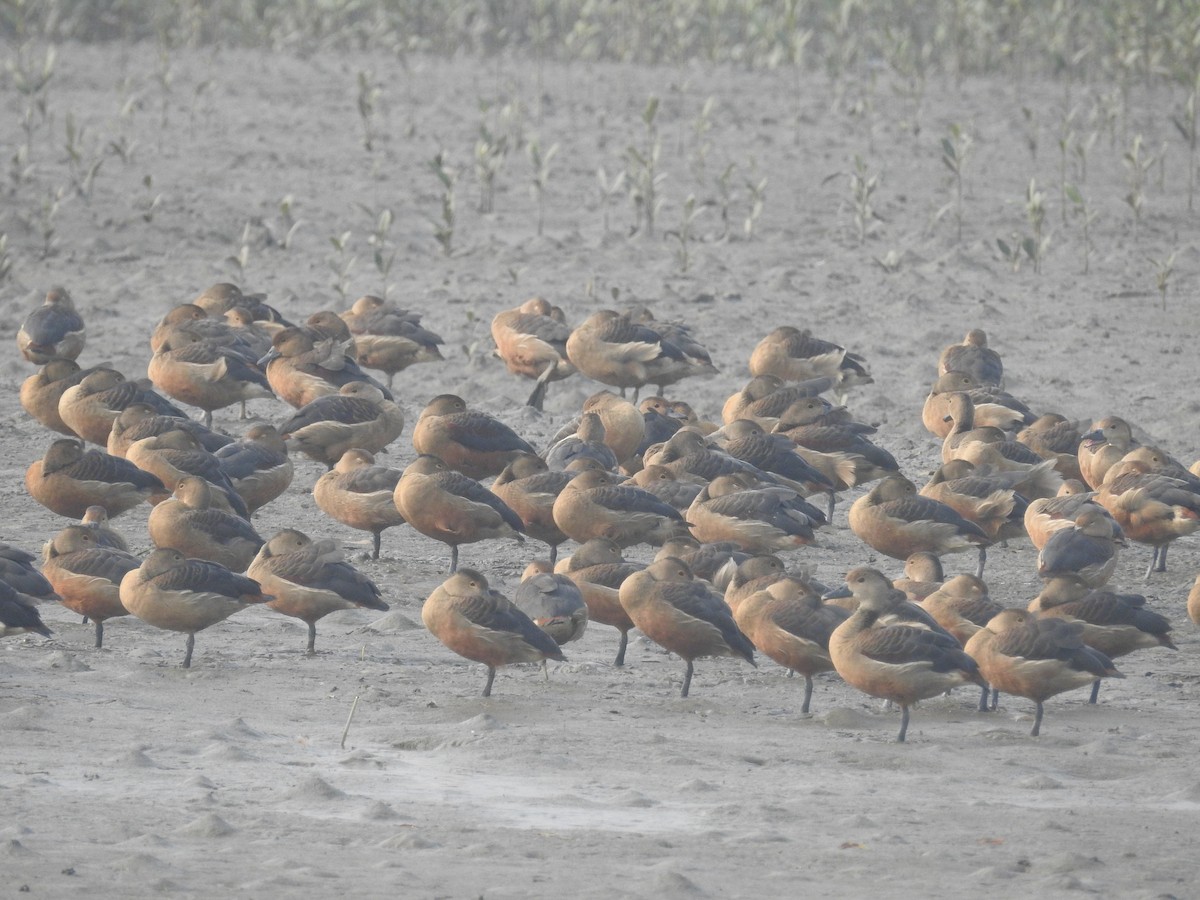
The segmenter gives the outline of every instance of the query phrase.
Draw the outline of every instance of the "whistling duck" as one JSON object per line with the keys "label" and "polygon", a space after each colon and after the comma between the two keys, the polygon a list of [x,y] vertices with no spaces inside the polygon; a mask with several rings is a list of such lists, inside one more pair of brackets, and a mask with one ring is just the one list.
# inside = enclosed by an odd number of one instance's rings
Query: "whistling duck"
{"label": "whistling duck", "polygon": [[334,542],[326,540],[314,542],[304,533],[294,529],[283,529],[261,546],[247,570],[247,575],[260,583],[262,590],[274,597],[267,605],[271,609],[305,622],[308,627],[307,654],[315,653],[316,622],[327,614],[344,609],[361,608],[388,610],[376,584],[344,561]]}
{"label": "whistling duck", "polygon": [[968,641],[964,649],[979,664],[980,672],[994,690],[1024,697],[1036,702],[1036,714],[1030,736],[1039,736],[1046,700],[1060,693],[1093,683],[1104,677],[1124,677],[1115,667],[1110,657],[1084,644],[1082,625],[1057,618],[1038,618],[1023,610],[1006,609],[996,615]]}
{"label": "whistling duck", "polygon": [[297,410],[295,414],[277,427],[290,449],[295,449],[331,469],[347,449],[356,448],[378,453],[403,433],[404,417],[402,410],[375,386],[361,381],[352,381],[342,386],[338,392],[317,397]]}
{"label": "whistling duck", "polygon": [[125,460],[96,449],[85,450],[81,441],[63,438],[53,442],[41,460],[36,460],[27,470],[25,482],[27,490],[36,501],[57,514],[74,519],[81,518],[89,506],[100,505],[114,518],[145,502],[164,498],[168,493],[160,479]]}
{"label": "whistling duck", "polygon": [[651,640],[684,659],[686,666],[680,697],[688,697],[696,658],[710,656],[741,657],[754,666],[754,646],[736,625],[729,607],[706,583],[694,579],[690,569],[677,558],[667,557],[628,577],[620,586],[619,597],[622,606],[636,626]]}
{"label": "whistling duck", "polygon": [[552,659],[565,662],[565,657],[552,637],[540,628],[523,612],[500,593],[490,588],[487,579],[477,571],[465,568],[453,574],[429,595],[422,607],[422,620],[428,630],[457,655],[487,665],[488,675],[482,696],[490,697],[497,668],[506,665]]}
{"label": "whistling duck", "polygon": [[673,537],[686,533],[687,526],[678,510],[638,487],[618,483],[618,477],[602,471],[586,471],[579,474],[563,487],[553,505],[553,519],[558,528],[570,538],[581,543],[595,537],[606,537],[623,547],[639,543],[660,544]]}
{"label": "whistling duck", "polygon": [[423,453],[405,469],[394,491],[394,502],[406,522],[419,532],[449,546],[451,551],[450,573],[457,572],[459,545],[495,538],[509,537],[523,543],[523,524],[519,516],[496,495],[473,479],[451,469],[438,457]]}
{"label": "whistling duck", "polygon": [[404,524],[404,518],[397,508],[394,498],[394,492],[402,474],[400,470],[376,464],[375,458],[369,451],[358,449],[346,450],[335,466],[320,477],[313,488],[313,496],[317,506],[327,515],[343,524],[372,534],[372,559],[379,559],[382,532],[389,528]]}
{"label": "whistling duck", "polygon": [[156,547],[177,549],[191,559],[201,559],[217,563],[234,572],[244,572],[264,541],[245,518],[219,509],[214,498],[215,488],[199,476],[186,476],[178,482],[172,498],[156,505],[150,514],[147,524],[150,537]]}
{"label": "whistling duck", "polygon": [[196,633],[221,621],[250,605],[268,602],[272,597],[263,594],[257,582],[213,562],[190,559],[174,548],[159,548],[152,552],[139,566],[125,574],[120,585],[120,601],[131,614],[157,628],[187,633],[186,653],[182,665],[186,669],[191,665]]}
{"label": "whistling duck", "polygon": [[104,622],[110,618],[128,615],[129,611],[121,603],[119,590],[122,579],[130,571],[138,568],[142,562],[139,558],[123,550],[103,547],[98,543],[95,532],[83,525],[71,525],[59,532],[48,547],[43,571],[60,597],[60,602],[69,609],[95,622],[95,648],[100,649],[103,645]]}
{"label": "whistling duck", "polygon": [[492,320],[491,333],[496,346],[496,353],[511,373],[535,380],[535,386],[526,404],[542,410],[548,383],[569,377],[577,369],[567,360],[566,343],[572,332],[563,319],[555,315],[553,306],[542,298],[535,297],[510,310],[499,312]]}
{"label": "whistling duck", "polygon": [[835,669],[829,651],[829,643],[834,630],[848,618],[850,613],[840,607],[822,603],[820,594],[798,579],[785,578],[774,582],[746,597],[733,612],[738,626],[759,650],[781,665],[803,676],[806,684],[800,713],[809,714],[813,687],[813,675]]}
{"label": "whistling duck", "polygon": [[68,291],[61,287],[54,287],[47,293],[43,305],[29,314],[21,325],[17,335],[18,348],[25,359],[38,365],[45,365],[57,358],[74,360],[80,355],[85,343],[86,331],[82,318],[76,310]]}
{"label": "whistling duck", "polygon": [[846,574],[846,585],[858,605],[854,613],[833,631],[829,643],[830,657],[838,674],[855,689],[899,704],[903,713],[897,742],[905,742],[911,706],[918,701],[936,696],[968,682],[985,687],[977,663],[964,653],[956,640],[941,632],[904,625],[880,625],[878,619],[905,602],[905,594],[892,588],[891,583],[877,570],[859,566]]}
{"label": "whistling duck", "polygon": [[966,373],[980,382],[993,385],[1001,385],[1003,381],[1003,365],[999,354],[988,346],[987,335],[981,328],[968,331],[962,343],[946,346],[939,357],[938,370],[939,376],[951,371]]}

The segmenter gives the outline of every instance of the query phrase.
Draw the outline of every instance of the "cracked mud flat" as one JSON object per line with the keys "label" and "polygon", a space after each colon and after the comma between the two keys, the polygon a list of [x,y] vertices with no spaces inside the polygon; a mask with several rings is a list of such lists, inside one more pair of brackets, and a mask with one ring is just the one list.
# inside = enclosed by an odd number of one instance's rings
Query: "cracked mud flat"
{"label": "cracked mud flat", "polygon": [[[411,369],[395,379],[410,425],[383,460],[401,467],[411,456],[411,422],[431,395],[458,392],[541,445],[597,386],[579,379],[553,385],[544,417],[520,406],[528,390],[487,354],[490,316],[536,293],[564,306],[573,323],[618,297],[691,322],[722,373],[676,392],[710,418],[745,380],[748,351],[775,324],[801,324],[866,356],[876,380],[849,401],[918,482],[935,466],[939,446],[920,426],[920,409],[941,347],[982,326],[1005,359],[1008,387],[1035,407],[1084,419],[1118,413],[1187,462],[1200,454],[1192,345],[1197,328],[1184,157],[1167,117],[1172,98],[1139,92],[1133,125],[1153,148],[1170,139],[1162,188],[1152,178],[1139,241],[1130,237],[1121,139],[1096,141],[1086,187],[1099,216],[1090,274],[1083,277],[1079,230],[1059,225],[1053,128],[1062,106],[1059,87],[1029,88],[1019,101],[999,79],[931,86],[918,138],[905,123],[906,109],[882,88],[869,119],[839,112],[824,76],[806,76],[793,106],[790,75],[598,65],[535,68],[521,63],[284,54],[181,50],[163,126],[151,46],[62,47],[51,99],[55,130],[37,145],[35,172],[0,212],[17,264],[0,293],[0,320],[8,345],[0,423],[6,541],[34,550],[63,523],[24,494],[22,474],[52,438],[20,412],[15,391],[32,368],[17,358],[11,335],[52,283],[69,286],[90,328],[83,364],[107,359],[129,376],[144,374],[152,323],[214,281],[239,280],[296,318],[343,303],[332,288],[330,236],[353,231],[349,298],[382,289],[366,240],[380,208],[393,209],[391,294],[447,339],[447,362]],[[322,620],[316,658],[303,657],[304,626],[265,610],[248,610],[198,636],[194,668],[180,670],[184,639],[127,619],[110,622],[103,652],[91,650],[92,630],[63,608],[42,608],[55,639],[17,637],[0,642],[0,846],[7,893],[37,895],[307,896],[325,894],[472,897],[930,894],[1153,897],[1191,894],[1197,869],[1189,840],[1200,804],[1194,752],[1197,646],[1183,604],[1200,562],[1195,539],[1181,540],[1147,594],[1177,624],[1179,652],[1143,652],[1120,662],[1127,680],[1106,684],[1094,709],[1082,690],[1049,701],[1041,739],[1028,738],[1033,704],[1007,697],[995,715],[976,714],[971,690],[925,702],[914,712],[908,745],[893,744],[898,718],[830,676],[819,679],[811,718],[798,715],[801,684],[763,657],[758,671],[733,660],[700,660],[689,700],[677,697],[682,665],[643,640],[633,642],[625,669],[611,668],[616,632],[595,624],[545,681],[532,666],[501,672],[493,699],[479,698],[484,671],[455,657],[420,627],[420,600],[443,578],[444,548],[401,528],[384,534],[384,560],[361,561],[368,537],[322,520],[308,493],[321,468],[300,460],[292,489],[255,519],[264,535],[286,525],[341,540],[382,588],[394,613],[343,612]],[[698,218],[689,272],[681,274],[672,238],[626,238],[632,214],[623,196],[602,208],[595,171],[619,172],[649,95],[661,96],[663,232],[678,226],[683,197],[714,198],[716,176],[735,162],[734,239],[723,240],[716,207]],[[479,215],[470,154],[480,121],[479,101],[521,100],[524,135],[557,144],[540,238],[525,156],[513,151],[498,177],[495,214]],[[36,212],[47,191],[69,182],[60,137],[67,110],[99,141],[137,140],[132,163],[106,157],[89,203],[75,196],[60,208],[52,255],[41,260]],[[1054,237],[1041,276],[1012,270],[993,248],[1025,225],[1022,198],[1031,175],[1047,192]],[[961,246],[956,245],[938,144],[953,121],[973,131]],[[873,556],[845,528],[846,497],[822,546],[791,555],[829,583]],[[1022,607],[1037,591],[1032,548],[1018,544],[988,554],[992,595]],[[442,146],[460,171],[454,254],[444,258],[432,236],[441,198],[427,163]],[[846,182],[855,154],[884,174],[874,202],[882,221],[860,247]],[[464,546],[463,561],[510,589],[537,544]],[[375,152],[366,152],[354,103],[358,70],[371,68],[384,86]],[[767,176],[766,203],[752,240],[740,239],[748,178]],[[716,97],[703,180],[696,181],[693,126],[707,97]],[[1150,263],[1181,247],[1166,312],[1160,310]],[[18,139],[22,100],[9,86],[3,95],[5,159]],[[1135,590],[1149,550],[1126,550],[1113,583]],[[146,549],[145,507],[116,521],[137,549]],[[1025,146],[1022,104],[1044,125],[1037,165]],[[285,251],[278,203],[290,193],[300,226]],[[252,413],[274,422],[286,416],[282,403],[253,401]],[[249,220],[245,277],[230,269]],[[894,274],[872,262],[892,249],[903,255]],[[224,410],[216,424],[240,432],[235,410]],[[132,93],[142,99],[129,120],[118,111]],[[354,697],[360,700],[343,749],[341,736]],[[973,567],[967,556],[947,560],[950,574]]]}

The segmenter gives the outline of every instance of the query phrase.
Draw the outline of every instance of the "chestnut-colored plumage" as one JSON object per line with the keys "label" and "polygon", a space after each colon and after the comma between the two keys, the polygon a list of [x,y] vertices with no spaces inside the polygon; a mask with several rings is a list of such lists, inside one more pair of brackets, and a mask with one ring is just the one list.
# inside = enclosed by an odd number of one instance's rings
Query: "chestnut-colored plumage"
{"label": "chestnut-colored plumage", "polygon": [[930,698],[967,683],[986,686],[976,662],[964,653],[956,640],[940,632],[903,625],[879,625],[879,618],[905,602],[905,594],[892,588],[891,583],[877,570],[859,566],[847,573],[846,583],[858,606],[854,613],[832,633],[829,646],[831,659],[839,675],[851,686],[870,695],[890,700],[901,706],[902,719],[897,741],[905,741],[911,706],[919,700]]}
{"label": "chestnut-colored plumage", "polygon": [[367,450],[352,449],[345,451],[335,466],[320,477],[312,489],[315,503],[325,514],[346,525],[372,534],[372,559],[379,559],[382,532],[389,528],[404,524],[404,518],[397,508],[394,499],[394,492],[402,474],[400,470],[376,464],[375,457]]}
{"label": "chestnut-colored plumage", "polygon": [[86,331],[82,318],[76,310],[70,295],[64,287],[54,287],[49,290],[42,305],[28,315],[17,332],[17,345],[23,357],[30,362],[43,366],[55,359],[76,359],[82,351],[86,338]]}
{"label": "chestnut-colored plumage", "polygon": [[565,657],[554,640],[508,599],[490,587],[486,578],[475,570],[465,568],[453,574],[429,595],[422,607],[422,620],[428,630],[457,655],[487,665],[488,675],[483,692],[484,697],[490,696],[497,667],[526,662],[541,662],[547,659],[565,661]]}
{"label": "chestnut-colored plumage", "polygon": [[63,605],[95,623],[95,648],[103,647],[104,624],[107,619],[130,614],[120,601],[120,584],[126,574],[140,566],[142,560],[126,551],[100,546],[94,531],[85,525],[72,525],[60,531],[47,548],[43,572],[58,594]]}
{"label": "chestnut-colored plumage", "polygon": [[38,502],[55,513],[73,519],[80,519],[89,507],[95,505],[103,506],[110,516],[116,517],[145,502],[164,498],[168,493],[160,479],[129,462],[96,449],[85,450],[81,441],[63,438],[53,442],[41,460],[37,460],[27,469],[25,483],[29,494]]}
{"label": "chestnut-colored plumage", "polygon": [[186,633],[188,637],[183,667],[190,667],[197,632],[216,624],[252,604],[264,603],[273,598],[263,594],[257,582],[212,562],[187,558],[175,548],[161,548],[152,552],[139,567],[128,572],[120,583],[120,600],[128,611],[154,627]]}
{"label": "chestnut-colored plumage", "polygon": [[696,658],[708,656],[738,656],[755,666],[753,644],[738,628],[727,605],[706,583],[694,579],[689,568],[677,558],[667,557],[630,576],[622,583],[619,593],[620,603],[636,626],[651,640],[684,659],[687,664],[681,689],[681,697],[688,696]]}
{"label": "chestnut-colored plumage", "polygon": [[315,653],[316,621],[336,610],[359,608],[387,610],[388,606],[374,582],[344,561],[334,542],[327,540],[314,542],[304,533],[294,529],[283,529],[263,545],[247,569],[247,575],[260,583],[263,591],[275,597],[266,605],[274,611],[303,620],[308,626],[307,653]]}

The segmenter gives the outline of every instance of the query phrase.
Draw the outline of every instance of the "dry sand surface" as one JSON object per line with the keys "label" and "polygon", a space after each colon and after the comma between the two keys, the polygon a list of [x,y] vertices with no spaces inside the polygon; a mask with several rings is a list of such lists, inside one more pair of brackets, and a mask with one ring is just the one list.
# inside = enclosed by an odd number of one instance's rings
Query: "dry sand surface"
{"label": "dry sand surface", "polygon": [[[544,416],[521,406],[528,389],[489,355],[491,315],[537,293],[554,300],[577,323],[597,308],[637,301],[691,324],[722,373],[677,389],[708,417],[746,380],[749,349],[776,324],[801,324],[866,356],[876,381],[849,400],[917,482],[936,465],[939,445],[921,428],[920,411],[941,347],[982,326],[1005,359],[1008,387],[1035,408],[1087,419],[1118,413],[1188,463],[1197,456],[1195,255],[1184,149],[1167,118],[1178,98],[1135,90],[1130,121],[1107,126],[1094,95],[1076,90],[1079,134],[1098,129],[1084,182],[1073,157],[1067,171],[1097,213],[1087,276],[1078,216],[1060,221],[1058,137],[1063,85],[931,82],[915,135],[911,105],[884,84],[841,92],[823,76],[720,69],[457,61],[323,53],[302,56],[212,49],[175,52],[164,98],[154,46],[62,46],[48,102],[52,124],[35,135],[32,174],[5,189],[0,217],[14,271],[0,289],[0,321],[10,349],[2,372],[3,540],[34,550],[64,523],[24,494],[22,474],[52,438],[18,409],[17,386],[30,371],[10,339],[50,285],[68,286],[89,325],[84,364],[108,360],[130,376],[145,374],[152,323],[214,281],[238,280],[294,317],[349,304],[335,290],[333,237],[349,231],[347,297],[384,290],[368,239],[382,209],[392,209],[390,295],[447,338],[447,361],[405,371],[395,381],[410,424],[383,460],[399,467],[412,458],[411,422],[431,395],[456,391],[541,446],[599,385],[578,378],[553,386]],[[502,671],[491,700],[479,697],[485,671],[454,656],[420,626],[421,599],[445,577],[445,548],[402,528],[384,535],[384,560],[365,560],[368,538],[321,517],[309,493],[321,467],[299,459],[293,489],[255,517],[264,535],[286,525],[340,540],[382,589],[391,613],[341,612],[321,622],[317,656],[305,658],[303,624],[261,609],[246,611],[198,636],[194,668],[181,670],[184,639],[127,618],[110,623],[103,652],[76,615],[52,605],[41,611],[56,635],[0,642],[0,798],[4,893],[16,895],[587,897],[1032,895],[1197,896],[1192,836],[1200,807],[1200,778],[1193,760],[1200,656],[1183,604],[1200,562],[1195,539],[1181,540],[1146,592],[1176,626],[1179,651],[1146,651],[1120,661],[1126,680],[1107,683],[1095,708],[1082,690],[1049,701],[1042,738],[1030,738],[1032,703],[1007,696],[996,714],[977,714],[973,689],[920,704],[905,745],[893,743],[899,717],[830,676],[819,678],[811,717],[798,714],[801,684],[769,661],[700,660],[689,700],[678,697],[682,662],[637,639],[622,670],[611,666],[617,633],[595,624],[545,682],[533,666]],[[646,145],[642,111],[657,95],[662,207],[656,236],[628,235],[634,214],[624,191],[602,202],[596,169],[614,179],[629,144]],[[830,584],[864,562],[898,575],[900,563],[873,555],[845,527],[846,497],[821,545],[791,555]],[[1002,259],[995,240],[1028,233],[1024,193],[1032,176],[1046,195],[1048,246],[1041,275]],[[1039,588],[1029,544],[992,551],[988,578],[995,597],[1023,607]],[[511,138],[491,214],[480,214],[471,153],[482,120]],[[508,591],[539,544],[472,544],[461,557]],[[971,133],[960,245],[939,144],[953,122]],[[1122,157],[1135,132],[1166,159],[1148,172],[1144,218],[1135,239]],[[429,163],[440,149],[459,172],[451,256],[433,237],[442,197]],[[104,157],[89,200],[71,191],[63,135],[68,112],[81,128],[84,159]],[[717,202],[696,218],[686,273],[676,253],[685,197],[716,201],[718,177],[732,164],[727,236]],[[849,183],[856,154],[879,179],[872,232],[859,244]],[[541,236],[524,142],[536,137],[552,158]],[[381,84],[370,153],[355,103],[360,70]],[[22,139],[23,98],[6,82],[2,102],[4,160]],[[1123,555],[1114,584],[1136,590],[1150,550],[1132,545]],[[1178,250],[1165,312],[1155,291],[1153,262]],[[116,521],[139,552],[148,549],[144,507]],[[749,183],[766,179],[763,209],[748,240]],[[44,259],[46,198],[67,185]],[[277,423],[289,412],[281,402],[252,401],[253,415]],[[285,249],[281,199],[301,223]],[[234,408],[217,413],[218,426],[240,432]],[[949,572],[970,571],[971,554],[947,560]],[[709,97],[708,130],[696,126]]]}

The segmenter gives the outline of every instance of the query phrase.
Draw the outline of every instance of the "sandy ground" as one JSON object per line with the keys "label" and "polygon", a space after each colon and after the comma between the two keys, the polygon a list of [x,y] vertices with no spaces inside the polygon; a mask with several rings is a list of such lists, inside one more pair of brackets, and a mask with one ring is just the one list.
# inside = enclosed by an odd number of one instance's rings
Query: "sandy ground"
{"label": "sandy ground", "polygon": [[[1066,169],[1097,215],[1088,275],[1078,216],[1063,225],[1057,141],[1065,103],[1062,86],[931,83],[915,134],[912,104],[883,78],[840,87],[823,76],[315,54],[300,58],[220,49],[175,53],[166,71],[152,46],[62,47],[26,176],[5,181],[0,231],[7,231],[13,276],[1,288],[0,538],[34,550],[63,524],[21,486],[51,437],[16,404],[18,384],[31,371],[10,342],[23,316],[52,284],[68,285],[90,330],[82,362],[144,374],[154,320],[214,281],[234,279],[298,318],[323,307],[340,308],[331,238],[349,231],[347,297],[382,291],[368,238],[384,208],[392,211],[390,297],[420,311],[447,340],[447,362],[401,373],[396,382],[410,420],[407,432],[384,459],[395,466],[411,458],[411,421],[432,394],[451,391],[502,417],[538,445],[598,387],[581,379],[553,386],[544,416],[521,407],[527,389],[490,357],[488,321],[535,292],[561,304],[574,322],[612,303],[648,302],[660,317],[688,320],[710,348],[721,375],[680,386],[679,395],[716,417],[724,398],[747,379],[746,358],[755,341],[784,322],[842,342],[868,358],[876,382],[851,399],[857,417],[880,424],[879,440],[921,482],[937,460],[938,447],[919,423],[939,349],[983,326],[1004,357],[1009,388],[1037,408],[1082,418],[1118,413],[1189,463],[1198,453],[1194,219],[1187,213],[1186,158],[1167,118],[1178,99],[1139,90],[1109,133],[1098,98],[1076,87],[1079,140],[1098,130],[1083,180],[1073,153]],[[302,624],[264,610],[249,610],[199,636],[191,671],[182,670],[183,638],[128,619],[110,623],[104,650],[91,649],[92,629],[58,606],[43,609],[53,640],[21,637],[0,642],[0,845],[6,894],[309,896],[1197,896],[1191,837],[1200,804],[1193,758],[1197,643],[1183,613],[1199,563],[1195,540],[1182,540],[1151,584],[1152,605],[1177,623],[1179,652],[1142,652],[1090,709],[1083,691],[1051,700],[1040,739],[1028,737],[1033,705],[1016,697],[991,716],[974,712],[975,692],[937,698],[915,710],[907,746],[893,743],[898,717],[829,676],[819,680],[811,717],[798,715],[801,684],[763,657],[755,671],[742,662],[703,659],[689,699],[677,696],[682,663],[639,639],[628,666],[611,667],[617,634],[597,624],[551,669],[549,684],[531,667],[502,672],[493,698],[480,698],[483,668],[460,661],[418,625],[421,600],[444,577],[442,547],[403,529],[384,535],[385,559],[372,563],[363,535],[321,518],[310,497],[319,467],[299,460],[293,489],[256,517],[260,532],[295,525],[340,540],[381,587],[394,612],[342,612],[323,621],[315,658],[305,658]],[[664,175],[658,237],[627,236],[634,217],[624,193],[602,200],[597,168],[613,179],[631,142],[646,145],[642,111],[653,94]],[[849,566],[873,562],[897,574],[899,563],[877,558],[844,528],[792,557],[835,583]],[[1012,272],[995,240],[1026,233],[1025,188],[1033,176],[1046,195],[1047,257]],[[511,136],[492,215],[479,213],[471,151],[481,123]],[[994,551],[988,565],[993,596],[1023,607],[1038,589],[1028,544]],[[961,245],[938,144],[960,122],[975,139],[967,166]],[[1148,172],[1144,218],[1135,239],[1122,156],[1136,132],[1166,158]],[[428,168],[442,147],[458,171],[456,224],[449,258],[433,239],[440,185]],[[498,544],[462,550],[494,582],[510,587],[539,546]],[[675,238],[687,196],[718,198],[717,178],[730,166],[729,235],[717,202],[697,218],[685,274]],[[879,218],[859,244],[849,183],[855,155],[882,176],[872,202]],[[84,163],[103,158],[89,199],[72,190],[65,149],[65,119],[83,127]],[[531,168],[521,141],[556,144],[539,237]],[[373,151],[356,110],[358,71],[371,73],[381,90]],[[17,151],[24,100],[7,82],[1,96],[3,159]],[[1165,312],[1154,289],[1155,263],[1178,250]],[[1136,588],[1147,548],[1124,553],[1115,584]],[[749,240],[747,183],[767,179],[762,213]],[[139,550],[147,507],[117,522]],[[301,223],[285,248],[281,199]],[[252,402],[252,412],[279,422],[283,403]],[[697,127],[706,98],[715,98],[706,129]]]}

